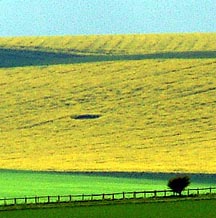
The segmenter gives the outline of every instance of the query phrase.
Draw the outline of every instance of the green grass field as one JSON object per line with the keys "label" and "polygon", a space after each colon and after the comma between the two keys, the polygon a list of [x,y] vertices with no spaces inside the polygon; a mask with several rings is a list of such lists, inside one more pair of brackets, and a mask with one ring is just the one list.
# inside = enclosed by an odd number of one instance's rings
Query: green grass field
{"label": "green grass field", "polygon": [[127,218],[131,217],[142,218],[191,218],[189,217],[198,218],[213,218],[215,215],[215,210],[216,200],[206,200],[196,201],[190,200],[192,201],[165,202],[167,203],[154,203],[132,204],[122,204],[116,205],[96,206],[84,207],[62,208],[42,209],[28,210],[24,210],[8,211],[0,212],[0,216],[6,218],[33,218],[37,217],[44,218],[69,218],[73,217],[74,218],[105,218]]}
{"label": "green grass field", "polygon": [[[111,174],[103,175],[105,176],[94,174],[90,175],[86,174],[82,174],[54,173],[36,172],[18,171],[0,171],[0,185],[1,189],[0,194],[0,198],[20,197],[43,196],[51,196],[66,195],[73,194],[71,195],[82,194],[96,194],[120,192],[129,192],[149,190],[161,190],[168,189],[167,185],[168,179],[172,177],[172,175],[166,174],[151,174],[137,175],[136,177],[129,173],[126,175],[118,176]],[[216,182],[216,178],[212,176],[205,176],[191,175],[191,184],[189,188],[215,187]]]}
{"label": "green grass field", "polygon": [[[1,90],[0,109],[0,168],[5,169],[49,170],[72,171],[115,171],[178,172],[215,173],[216,165],[215,156],[216,152],[215,141],[216,119],[215,121],[216,105],[215,97],[216,91],[216,50],[215,45],[216,34],[176,34],[101,36],[30,37],[0,38],[0,86]],[[74,117],[84,114],[100,115],[99,119],[86,119],[78,120]]]}

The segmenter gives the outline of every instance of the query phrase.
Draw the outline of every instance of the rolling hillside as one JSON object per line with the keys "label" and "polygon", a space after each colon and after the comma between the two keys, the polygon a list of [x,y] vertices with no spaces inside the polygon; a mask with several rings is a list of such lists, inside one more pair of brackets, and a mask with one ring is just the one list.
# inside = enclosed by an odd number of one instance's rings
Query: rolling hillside
{"label": "rolling hillside", "polygon": [[153,35],[79,36],[0,38],[0,133],[0,168],[43,170],[92,171],[141,171],[164,172],[191,172],[216,173],[216,122],[215,118],[216,110],[216,34],[160,34]]}
{"label": "rolling hillside", "polygon": [[105,35],[83,36],[63,36],[41,37],[16,37],[0,38],[0,48],[18,49],[35,51],[36,50],[56,52],[59,53],[59,52],[73,54],[88,54],[93,55],[100,54],[114,54],[125,55],[161,53],[164,52],[172,52],[195,51],[199,52],[208,51],[215,51],[215,43],[216,33],[196,33],[192,34],[163,34],[129,35]]}

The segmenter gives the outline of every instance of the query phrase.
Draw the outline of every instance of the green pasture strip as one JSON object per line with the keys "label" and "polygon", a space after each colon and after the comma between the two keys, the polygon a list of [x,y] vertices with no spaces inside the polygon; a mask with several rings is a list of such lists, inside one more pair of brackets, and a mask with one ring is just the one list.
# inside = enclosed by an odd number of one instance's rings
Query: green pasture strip
{"label": "green pasture strip", "polygon": [[[163,190],[168,188],[167,186],[168,178],[173,175],[161,174],[160,177],[157,173],[147,174],[140,177],[134,178],[132,173],[125,174],[124,173],[122,177],[114,173],[106,174],[103,176],[99,174],[92,174],[60,173],[39,172],[25,171],[20,171],[0,170],[0,188],[1,186],[0,198],[13,198],[17,197],[46,196],[71,195],[86,194],[96,194],[120,192],[129,192],[149,190]],[[199,176],[193,175],[191,178],[191,184],[188,188],[196,188],[215,187],[215,179],[214,175],[207,175]]]}
{"label": "green pasture strip", "polygon": [[66,207],[62,206],[55,208],[50,208],[21,210],[5,211],[0,211],[0,216],[6,218],[10,218],[14,217],[19,218],[44,217],[49,218],[53,217],[58,218],[67,218],[71,217],[76,218],[80,218],[84,217],[93,218],[97,217],[98,218],[102,217],[111,218],[121,217],[125,218],[129,217],[144,218],[168,218],[166,217],[179,218],[185,217],[202,218],[200,217],[210,218],[214,217],[215,213],[216,199],[200,200],[189,200],[173,201],[167,201],[150,203],[132,202],[128,202],[124,204],[95,205],[89,205],[81,207]]}
{"label": "green pasture strip", "polygon": [[48,173],[37,172],[17,171],[0,171],[0,188],[1,186],[0,198],[9,197],[39,196],[46,196],[51,195],[53,196],[74,194],[72,195],[81,194],[86,194],[107,193],[129,191],[136,191],[160,189],[165,189],[167,181],[160,179],[155,180],[142,178],[141,179],[131,178],[122,178],[103,176],[78,175],[74,174]]}

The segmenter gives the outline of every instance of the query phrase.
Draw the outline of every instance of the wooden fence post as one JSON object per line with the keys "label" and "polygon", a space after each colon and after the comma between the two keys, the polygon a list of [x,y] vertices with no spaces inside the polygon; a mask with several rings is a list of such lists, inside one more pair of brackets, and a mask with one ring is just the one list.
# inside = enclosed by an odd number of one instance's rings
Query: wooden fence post
{"label": "wooden fence post", "polygon": [[197,195],[199,195],[199,188],[197,188]]}
{"label": "wooden fence post", "polygon": [[105,198],[105,194],[102,194],[102,200],[106,199]]}
{"label": "wooden fence post", "polygon": [[187,196],[189,196],[190,195],[189,190],[188,188],[187,192]]}
{"label": "wooden fence post", "polygon": [[50,196],[48,196],[48,200],[47,202],[49,205],[50,201]]}
{"label": "wooden fence post", "polygon": [[133,193],[133,198],[136,199],[136,192]]}
{"label": "wooden fence post", "polygon": [[84,194],[82,194],[82,201],[84,201]]}
{"label": "wooden fence post", "polygon": [[58,196],[57,201],[59,204],[61,200],[60,197],[60,196]]}
{"label": "wooden fence post", "polygon": [[123,193],[123,199],[125,199],[125,193],[123,191],[122,195]]}
{"label": "wooden fence post", "polygon": [[146,198],[146,192],[144,190],[143,195],[143,197]]}
{"label": "wooden fence post", "polygon": [[37,196],[35,196],[35,204],[37,204]]}
{"label": "wooden fence post", "polygon": [[27,204],[27,197],[25,197],[25,204]]}
{"label": "wooden fence post", "polygon": [[17,203],[17,199],[15,197],[14,199],[14,205],[18,204]]}
{"label": "wooden fence post", "polygon": [[69,196],[69,202],[73,201],[72,200],[72,196],[70,194]]}
{"label": "wooden fence post", "polygon": [[157,192],[158,191],[154,190],[154,197],[157,197]]}
{"label": "wooden fence post", "polygon": [[164,197],[166,197],[166,190],[164,190]]}
{"label": "wooden fence post", "polygon": [[115,194],[113,192],[112,196],[112,200],[115,200]]}
{"label": "wooden fence post", "polygon": [[210,191],[210,195],[212,191],[212,190],[211,186],[209,189]]}

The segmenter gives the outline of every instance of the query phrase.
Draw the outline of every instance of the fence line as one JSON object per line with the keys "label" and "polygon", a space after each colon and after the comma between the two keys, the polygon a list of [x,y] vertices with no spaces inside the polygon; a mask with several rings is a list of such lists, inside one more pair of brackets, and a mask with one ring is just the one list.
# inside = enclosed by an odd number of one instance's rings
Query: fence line
{"label": "fence line", "polygon": [[[3,206],[9,205],[34,204],[41,204],[62,203],[70,203],[75,202],[94,201],[112,200],[133,199],[150,198],[163,197],[167,197],[172,196],[177,194],[172,191],[173,190],[153,190],[149,191],[145,191],[127,192],[112,193],[94,194],[84,194],[74,195],[42,196],[27,197],[7,198],[1,198],[0,201],[0,205]],[[204,194],[216,194],[216,187],[211,187],[207,188],[201,188],[185,189],[182,193],[182,195],[187,196],[191,196],[195,195],[198,196]]]}

